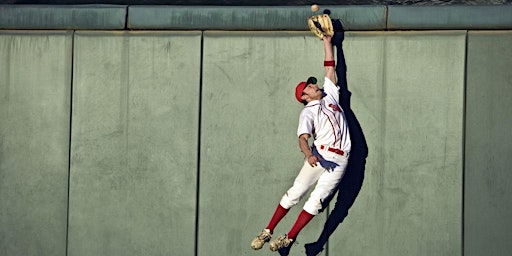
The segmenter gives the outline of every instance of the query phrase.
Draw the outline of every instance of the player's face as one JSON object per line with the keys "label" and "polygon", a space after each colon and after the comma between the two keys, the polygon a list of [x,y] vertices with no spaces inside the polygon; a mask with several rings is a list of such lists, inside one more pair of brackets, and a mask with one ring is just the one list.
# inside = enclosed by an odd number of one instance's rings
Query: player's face
{"label": "player's face", "polygon": [[303,96],[302,98],[308,102],[312,101],[313,100],[318,100],[322,98],[322,91],[318,86],[318,84],[308,84],[303,91]]}

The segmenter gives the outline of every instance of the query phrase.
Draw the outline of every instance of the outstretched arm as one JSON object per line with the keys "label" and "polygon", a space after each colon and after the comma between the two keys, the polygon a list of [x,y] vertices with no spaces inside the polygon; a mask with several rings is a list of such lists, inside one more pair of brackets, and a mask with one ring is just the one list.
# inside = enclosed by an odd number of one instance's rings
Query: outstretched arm
{"label": "outstretched arm", "polygon": [[315,167],[320,159],[315,155],[313,153],[310,148],[308,141],[310,135],[306,133],[299,135],[299,146],[305,157],[310,165],[310,166]]}
{"label": "outstretched arm", "polygon": [[[337,83],[336,79],[336,75],[334,66],[334,60],[333,47],[331,41],[332,37],[325,36],[323,37],[325,58],[324,57],[325,76],[328,78],[335,84]],[[332,65],[329,64],[332,63]]]}

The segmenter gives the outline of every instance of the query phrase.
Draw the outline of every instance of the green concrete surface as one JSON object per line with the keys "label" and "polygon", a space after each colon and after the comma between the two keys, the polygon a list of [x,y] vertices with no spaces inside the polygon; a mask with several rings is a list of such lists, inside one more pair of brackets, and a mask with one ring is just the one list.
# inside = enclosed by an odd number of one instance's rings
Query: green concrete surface
{"label": "green concrete surface", "polygon": [[68,171],[69,137],[70,127],[70,105],[72,45],[72,32],[38,32],[34,31],[14,32],[0,31],[0,248],[0,255],[46,255],[65,256],[66,250]]}
{"label": "green concrete surface", "polygon": [[[296,84],[311,75],[319,76],[323,79],[323,51],[321,41],[307,33],[297,32],[277,33],[273,32],[205,32],[204,44],[203,91],[202,104],[200,204],[198,246],[198,255],[260,255],[264,252],[250,250],[250,242],[267,224],[281,197],[292,183],[303,163],[303,156],[299,149],[296,133],[298,118],[302,105],[297,102],[294,96],[294,89]],[[301,209],[304,202],[295,207],[276,229],[275,233],[287,233]],[[315,234],[307,230],[320,229],[325,218],[321,215],[310,223],[301,236],[310,240]],[[265,246],[265,252],[270,252]]]}
{"label": "green concrete surface", "polygon": [[347,29],[352,30],[383,30],[386,26],[386,6],[367,6],[363,5],[345,6],[322,6],[319,12],[311,12],[309,5],[299,6],[202,6],[198,7],[184,6],[154,6],[132,5],[128,7],[129,13],[127,25],[130,29],[161,29],[226,30],[234,30],[267,31],[271,30],[304,31],[308,30],[307,17],[314,15],[321,14],[323,10],[327,9],[331,10],[333,18],[342,18]]}
{"label": "green concrete surface", "polygon": [[367,140],[369,151],[362,190],[347,219],[331,238],[330,255],[461,255],[462,191],[462,153],[465,33],[461,31],[441,32],[407,32],[360,34],[349,34],[346,46],[349,75],[349,87],[353,89],[352,109],[358,116]]}
{"label": "green concrete surface", "polygon": [[512,73],[510,72],[512,64],[512,32],[488,31],[470,31],[468,39],[466,110],[465,169],[465,196],[464,227],[465,233],[464,240],[466,256],[476,256],[483,255],[494,256],[509,255],[512,249],[510,242],[512,238],[512,206],[510,199],[512,192],[510,184],[512,177],[511,169],[512,163],[512,140],[510,136],[510,127],[512,127]]}
{"label": "green concrete surface", "polygon": [[[415,255],[458,255],[461,249],[462,148],[465,32],[454,31],[422,34],[413,32],[393,33],[349,33],[346,45],[349,78],[354,97],[352,104],[362,112],[360,118],[370,146],[367,169],[367,182],[355,208],[329,247],[330,256],[345,253],[359,255],[402,255],[410,251]],[[213,255],[208,249],[220,241],[224,245],[236,240],[235,245],[218,248],[219,255],[232,255],[244,253],[250,240],[268,221],[280,197],[292,182],[301,164],[302,156],[298,149],[296,135],[297,118],[301,108],[293,97],[293,89],[297,82],[311,75],[322,75],[323,52],[319,40],[301,34],[278,36],[270,40],[272,34],[258,33],[253,35],[211,32],[205,34],[205,53],[203,101],[201,187],[200,203],[201,207],[199,229],[199,255]],[[301,243],[314,241],[319,234],[325,217],[323,215],[304,231],[299,239]],[[293,212],[276,232],[287,232],[297,215]],[[293,249],[291,255],[303,255],[305,249],[301,246]],[[215,240],[208,237],[217,230],[222,230]],[[362,241],[366,241],[374,246],[363,246]],[[223,183],[232,185],[219,187]],[[235,231],[241,227],[242,233]]]}
{"label": "green concrete surface", "polygon": [[319,12],[311,12],[309,5],[287,6],[220,6],[146,5],[40,5],[4,4],[0,6],[0,29],[73,29],[82,30],[86,29],[107,30],[153,30],[157,29],[174,30],[233,30],[256,31],[308,31],[306,19],[308,16],[320,14],[326,9],[331,11],[331,17],[343,19],[346,30],[364,31],[435,29],[445,30],[450,29],[512,29],[512,5],[508,4],[486,5],[436,5],[430,6],[408,5],[322,5]]}
{"label": "green concrete surface", "polygon": [[0,5],[0,29],[95,29],[99,30],[116,29],[125,29],[127,10],[127,5],[32,5]]}
{"label": "green concrete surface", "polygon": [[[295,84],[313,74],[322,79],[322,42],[306,31],[1,31],[0,35],[0,239],[0,255],[193,255],[202,256],[271,254],[266,247],[264,252],[250,250],[250,241],[268,222],[281,196],[290,185],[302,164],[303,157],[297,145],[296,132],[299,113],[302,107],[293,97]],[[510,126],[510,93],[511,31],[352,31],[347,33],[344,47],[347,60],[349,89],[352,93],[352,108],[362,126],[369,150],[362,189],[347,217],[334,233],[324,255],[380,255],[385,256],[418,255],[504,255],[512,249],[509,244],[511,212],[508,187],[511,146],[507,130]],[[302,232],[290,256],[304,255],[304,244],[317,239],[328,212],[315,218]],[[277,233],[287,233],[303,204],[302,200],[276,229]]]}
{"label": "green concrete surface", "polygon": [[81,32],[76,34],[73,85],[73,98],[69,214],[69,255],[193,255],[194,251],[198,153],[198,142],[200,55],[201,34],[197,32]]}
{"label": "green concrete surface", "polygon": [[387,23],[387,29],[393,30],[408,29],[425,29],[432,30],[455,29],[510,29],[512,26],[512,5],[487,5],[481,6],[477,5],[473,6],[452,5],[446,6],[423,6],[419,8],[414,6],[400,6],[392,5],[388,6]]}

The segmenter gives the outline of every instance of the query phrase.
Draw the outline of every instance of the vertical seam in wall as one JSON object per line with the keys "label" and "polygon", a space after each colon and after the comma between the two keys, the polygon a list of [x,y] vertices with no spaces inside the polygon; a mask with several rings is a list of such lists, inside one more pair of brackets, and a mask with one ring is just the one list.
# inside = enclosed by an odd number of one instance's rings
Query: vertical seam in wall
{"label": "vertical seam in wall", "polygon": [[[329,256],[330,244],[330,236],[328,236],[327,239],[325,247],[325,255],[328,256]],[[325,213],[326,220],[325,222],[326,224],[329,218],[330,212],[330,204],[328,204]],[[325,225],[325,227],[329,234],[328,226],[329,225]],[[339,194],[339,191],[338,192]]]}
{"label": "vertical seam in wall", "polygon": [[203,74],[203,63],[204,51],[203,53],[204,45],[204,31],[201,31],[200,40],[200,44],[199,69],[199,84],[198,107],[198,119],[197,142],[197,161],[196,184],[196,201],[195,224],[195,228],[194,251],[194,255],[197,256],[198,254],[198,248],[199,226],[199,215],[200,211],[199,210],[200,204],[199,199],[200,201],[200,184],[201,150],[201,130],[202,108],[202,96]]}
{"label": "vertical seam in wall", "polygon": [[71,63],[70,86],[70,93],[69,97],[70,101],[69,110],[69,116],[68,153],[68,162],[67,171],[68,175],[67,180],[67,191],[66,214],[66,227],[65,248],[65,255],[67,256],[69,247],[68,248],[69,240],[69,230],[70,196],[71,169],[72,139],[72,127],[73,105],[73,92],[74,70],[74,59],[75,37],[75,30],[72,30],[71,37]]}
{"label": "vertical seam in wall", "polygon": [[128,30],[129,28],[128,29],[129,17],[129,9],[130,5],[126,5],[125,10],[124,28],[124,30]]}
{"label": "vertical seam in wall", "polygon": [[462,177],[461,208],[461,255],[464,256],[465,254],[465,217],[465,183],[466,185],[465,178],[465,165],[466,151],[465,147],[466,137],[466,112],[467,92],[468,58],[469,30],[466,30],[465,37],[464,68],[463,87],[462,120],[462,165]]}
{"label": "vertical seam in wall", "polygon": [[[122,44],[121,67],[121,74],[120,79],[121,83],[119,91],[120,95],[119,103],[121,107],[122,106],[119,115],[120,115],[120,120],[124,125],[123,131],[124,139],[124,149],[125,153],[123,157],[123,163],[127,168],[129,165],[129,143],[130,135],[129,137],[130,129],[130,89],[130,57],[131,51],[130,47],[131,43],[131,39],[130,32],[122,32]],[[124,70],[126,71],[126,75],[122,75]],[[126,86],[124,93],[123,91],[123,87]],[[127,60],[123,61],[124,57]]]}
{"label": "vertical seam in wall", "polygon": [[386,3],[386,5],[384,7],[384,12],[385,26],[384,30],[389,30],[389,8],[388,4],[390,3]]}

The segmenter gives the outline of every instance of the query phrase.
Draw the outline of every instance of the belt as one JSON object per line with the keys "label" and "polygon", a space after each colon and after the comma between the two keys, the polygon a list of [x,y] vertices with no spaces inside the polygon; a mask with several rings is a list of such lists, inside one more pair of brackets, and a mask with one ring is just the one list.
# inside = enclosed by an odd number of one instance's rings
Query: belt
{"label": "belt", "polygon": [[327,147],[323,145],[321,145],[320,148],[321,150],[328,149],[326,150],[343,156],[345,155],[345,152],[343,150],[335,148],[329,147]]}

